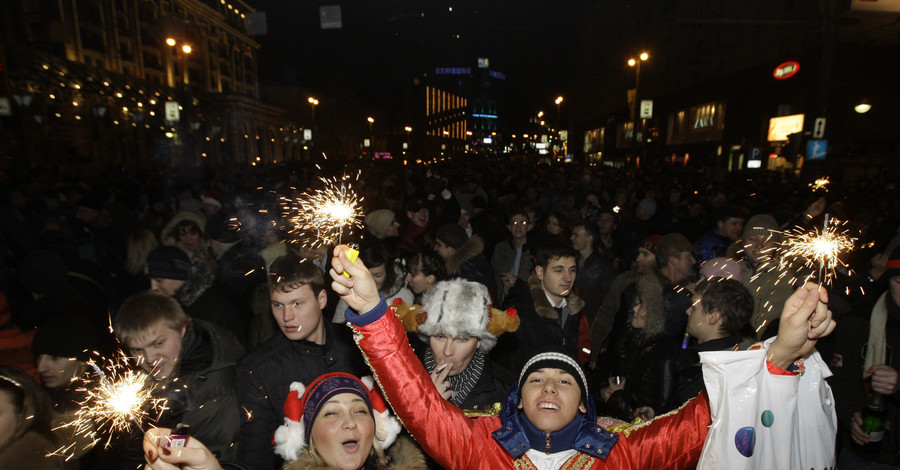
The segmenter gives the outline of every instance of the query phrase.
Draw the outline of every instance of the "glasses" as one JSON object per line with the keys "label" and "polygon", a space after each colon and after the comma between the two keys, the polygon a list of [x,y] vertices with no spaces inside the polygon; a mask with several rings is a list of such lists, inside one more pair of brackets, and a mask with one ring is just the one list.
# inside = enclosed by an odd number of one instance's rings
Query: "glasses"
{"label": "glasses", "polygon": [[528,221],[513,221],[512,223],[511,221],[511,225],[516,226],[526,226],[530,224]]}

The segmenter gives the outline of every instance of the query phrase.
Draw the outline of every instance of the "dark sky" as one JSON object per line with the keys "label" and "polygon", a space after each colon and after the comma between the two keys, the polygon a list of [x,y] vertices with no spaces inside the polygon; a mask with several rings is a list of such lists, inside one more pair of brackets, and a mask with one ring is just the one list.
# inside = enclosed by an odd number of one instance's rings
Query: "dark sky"
{"label": "dark sky", "polygon": [[[565,93],[577,34],[575,22],[583,0],[355,0],[337,3],[296,0],[250,0],[250,4],[259,11],[266,11],[268,34],[255,38],[260,42],[259,67],[261,82],[287,83],[327,93],[350,93],[365,105],[382,112],[396,114],[403,93],[410,88],[413,78],[438,66],[475,67],[477,57],[489,57],[492,69],[507,74],[506,91],[511,100],[507,107],[507,113],[531,112],[539,108],[552,108],[555,96]],[[331,4],[341,6],[342,29],[321,30],[318,7]]]}

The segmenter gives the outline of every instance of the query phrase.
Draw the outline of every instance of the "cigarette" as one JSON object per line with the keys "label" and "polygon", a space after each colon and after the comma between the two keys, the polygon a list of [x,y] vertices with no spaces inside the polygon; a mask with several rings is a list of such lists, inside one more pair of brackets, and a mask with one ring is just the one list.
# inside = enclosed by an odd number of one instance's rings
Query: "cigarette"
{"label": "cigarette", "polygon": [[435,371],[438,372],[442,371],[449,363],[444,363],[444,364],[437,368]]}
{"label": "cigarette", "polygon": [[570,291],[569,289],[562,291],[560,295],[564,297],[568,295],[569,295]]}

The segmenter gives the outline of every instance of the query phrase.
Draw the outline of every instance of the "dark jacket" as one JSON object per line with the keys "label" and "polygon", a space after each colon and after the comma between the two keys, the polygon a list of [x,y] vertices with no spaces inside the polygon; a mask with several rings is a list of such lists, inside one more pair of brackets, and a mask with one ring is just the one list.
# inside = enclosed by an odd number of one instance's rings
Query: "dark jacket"
{"label": "dark jacket", "polygon": [[241,437],[238,447],[238,462],[250,468],[267,470],[280,468],[282,461],[275,453],[271,440],[273,433],[283,422],[284,404],[292,382],[310,383],[320,375],[331,372],[346,372],[358,376],[370,374],[351,335],[350,330],[343,326],[334,324],[323,318],[326,340],[324,346],[305,341],[291,341],[279,332],[240,362],[237,367],[238,393],[243,410],[240,431]]}
{"label": "dark jacket", "polygon": [[607,411],[611,416],[627,421],[632,421],[634,417],[634,411],[640,406],[649,406],[656,410],[663,410],[675,387],[674,378],[674,361],[681,343],[680,339],[672,335],[663,333],[644,342],[644,346],[625,375],[627,379],[624,389],[617,391],[611,395],[607,402]]}
{"label": "dark jacket", "polygon": [[249,319],[252,294],[258,284],[265,283],[265,262],[255,249],[243,240],[236,243],[220,254],[216,260],[217,268],[214,285],[232,301],[237,309]]}
{"label": "dark jacket", "polygon": [[226,329],[233,333],[243,345],[247,345],[247,323],[245,319],[249,314],[242,317],[237,308],[214,285],[214,275],[206,263],[193,263],[191,276],[175,294],[175,298],[190,317],[210,322]]}
{"label": "dark jacket", "polygon": [[191,425],[191,434],[201,441],[217,456],[228,459],[234,457],[235,448],[232,444],[237,441],[241,414],[236,392],[235,375],[235,365],[245,353],[244,348],[231,333],[211,323],[194,319],[184,337],[180,361],[172,376],[178,379],[169,384],[162,395],[168,400],[167,407],[156,426],[173,428],[179,423]]}
{"label": "dark jacket", "polygon": [[[461,410],[487,410],[496,403],[504,403],[510,387],[517,377],[508,376],[503,369],[494,369],[489,357],[485,356],[483,368],[472,389],[463,401],[458,405]],[[426,341],[417,351],[417,356],[422,363],[426,364],[425,356],[429,348]],[[430,373],[433,371],[426,366],[426,370]]]}
{"label": "dark jacket", "polygon": [[581,298],[571,293],[567,298],[569,313],[562,325],[558,312],[552,307],[541,286],[541,281],[532,275],[527,284],[519,282],[511,289],[503,308],[516,307],[520,320],[520,327],[515,333],[502,335],[498,340],[498,344],[491,353],[496,352],[496,360],[503,366],[511,370],[521,370],[524,361],[534,349],[544,346],[562,346],[569,355],[582,363],[586,363],[588,357],[582,357],[582,348],[590,349],[589,338],[590,334],[587,322],[582,313],[585,304]]}
{"label": "dark jacket", "polygon": [[689,400],[697,396],[705,388],[702,372],[699,353],[709,351],[717,351],[738,350],[743,340],[740,336],[730,336],[722,338],[714,339],[701,344],[696,344],[678,351],[673,370],[675,375],[673,388],[665,406],[661,409],[654,409],[658,415],[678,408]]}
{"label": "dark jacket", "polygon": [[615,269],[609,259],[594,251],[584,260],[583,265],[579,267],[575,281],[576,292],[585,302],[584,312],[590,324],[596,315],[616,275]]}

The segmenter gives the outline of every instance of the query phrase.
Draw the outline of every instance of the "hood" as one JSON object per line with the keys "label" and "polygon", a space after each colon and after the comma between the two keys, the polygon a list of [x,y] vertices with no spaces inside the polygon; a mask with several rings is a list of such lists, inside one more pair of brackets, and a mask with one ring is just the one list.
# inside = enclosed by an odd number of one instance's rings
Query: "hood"
{"label": "hood", "polygon": [[[559,317],[556,311],[551,305],[544,292],[540,280],[533,273],[528,280],[532,299],[534,304],[535,310],[538,316],[549,319],[558,320]],[[586,304],[576,293],[570,293],[566,298],[567,304],[573,315],[581,311]]]}
{"label": "hood", "polygon": [[177,246],[179,240],[176,234],[173,233],[174,227],[183,220],[190,220],[195,222],[201,230],[205,233],[205,228],[206,220],[203,215],[194,211],[186,210],[175,214],[160,233],[162,245]]}
{"label": "hood", "polygon": [[175,294],[174,297],[182,306],[188,307],[194,304],[200,296],[210,288],[214,282],[215,276],[215,270],[207,260],[201,256],[191,256],[191,273],[189,278]]}
{"label": "hood", "polygon": [[[597,418],[594,402],[594,397],[589,393],[584,401],[587,412],[583,414],[578,414],[575,419],[580,421],[576,431],[573,445],[574,449],[600,459],[606,459],[617,441],[619,436],[596,424]],[[518,392],[517,385],[513,385],[500,415],[501,424],[500,428],[492,433],[493,438],[514,458],[518,458],[531,448],[528,439],[523,421],[527,419],[522,411],[517,408],[520,398]],[[552,441],[554,433],[550,433]]]}
{"label": "hood", "polygon": [[484,246],[481,238],[476,235],[472,235],[462,246],[461,245],[450,259],[446,260],[447,271],[450,275],[458,273],[461,266],[464,262],[481,254],[483,250]]}

